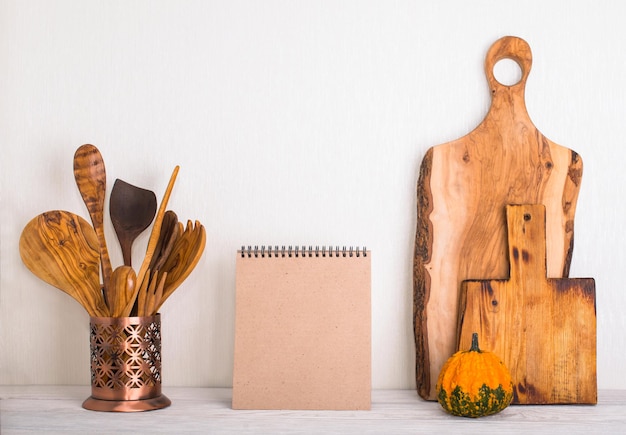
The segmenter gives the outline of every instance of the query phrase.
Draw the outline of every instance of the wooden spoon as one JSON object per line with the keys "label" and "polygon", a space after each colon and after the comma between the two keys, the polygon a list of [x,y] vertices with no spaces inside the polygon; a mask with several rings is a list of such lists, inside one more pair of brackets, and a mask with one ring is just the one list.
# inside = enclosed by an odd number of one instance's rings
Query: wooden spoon
{"label": "wooden spoon", "polygon": [[157,207],[157,202],[156,195],[152,191],[137,187],[117,178],[111,191],[109,211],[112,223],[117,235],[121,248],[123,257],[124,265],[128,266],[132,266],[132,245],[134,241],[151,223],[155,216]]}
{"label": "wooden spoon", "polygon": [[110,287],[110,293],[112,297],[110,304],[111,317],[121,317],[133,294],[134,294],[136,283],[136,275],[134,270],[130,266],[124,265],[116,268],[111,274]]}
{"label": "wooden spoon", "polygon": [[109,312],[104,302],[100,289],[99,274],[100,258],[96,233],[89,223],[81,217],[69,212],[56,210],[43,213],[32,219],[25,227],[22,232],[19,243],[19,249],[22,260],[26,266],[31,272],[44,281],[68,294],[81,304],[92,317],[107,317]]}
{"label": "wooden spoon", "polygon": [[109,297],[108,293],[109,281],[112,269],[106,244],[103,220],[106,189],[106,173],[103,159],[98,149],[94,145],[86,144],[81,146],[76,150],[73,161],[74,175],[79,191],[87,208],[96,233],[99,245],[104,293],[107,304],[109,304]]}

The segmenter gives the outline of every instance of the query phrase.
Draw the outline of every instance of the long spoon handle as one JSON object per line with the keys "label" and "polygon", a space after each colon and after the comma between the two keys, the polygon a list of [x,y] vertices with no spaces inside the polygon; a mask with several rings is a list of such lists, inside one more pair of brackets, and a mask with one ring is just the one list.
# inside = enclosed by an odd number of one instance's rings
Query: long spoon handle
{"label": "long spoon handle", "polygon": [[106,173],[103,159],[98,149],[94,145],[86,144],[79,147],[76,151],[74,157],[74,177],[81,195],[89,213],[99,244],[100,256],[104,293],[107,304],[110,304],[108,292],[110,276],[112,272],[112,269],[104,233],[104,206],[106,191]]}
{"label": "long spoon handle", "polygon": [[[140,286],[144,281],[145,276],[148,269],[158,241],[163,219],[172,190],[174,186],[179,169],[179,166],[176,166],[173,171],[157,213],[148,243],[146,254],[138,273],[137,274],[137,284],[132,300],[135,301]],[[132,309],[132,304],[129,304],[130,308],[126,310],[126,316],[130,315],[130,309]]]}

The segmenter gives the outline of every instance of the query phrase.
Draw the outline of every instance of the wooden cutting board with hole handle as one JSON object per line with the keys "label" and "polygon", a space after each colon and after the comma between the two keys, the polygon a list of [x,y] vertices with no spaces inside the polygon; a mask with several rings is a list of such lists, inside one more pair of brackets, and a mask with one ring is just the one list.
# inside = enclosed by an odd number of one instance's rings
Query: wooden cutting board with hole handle
{"label": "wooden cutting board with hole handle", "polygon": [[[509,271],[507,248],[505,206],[509,204],[542,204],[546,207],[547,273],[549,277],[568,277],[573,245],[573,229],[575,209],[582,175],[582,160],[576,152],[554,143],[541,134],[533,124],[526,110],[524,92],[532,61],[530,46],[520,38],[508,36],[496,41],[487,52],[485,70],[492,100],[487,116],[472,132],[457,140],[430,148],[422,160],[417,187],[417,223],[414,259],[414,327],[416,350],[416,384],[419,395],[426,400],[435,400],[435,382],[443,364],[457,350],[458,302],[461,281],[469,279],[507,279]],[[522,72],[520,82],[510,86],[501,85],[493,75],[494,64],[506,58],[516,61]]]}
{"label": "wooden cutting board with hole handle", "polygon": [[510,277],[505,280],[464,281],[461,286],[459,320],[459,349],[469,349],[473,332],[478,333],[482,350],[494,352],[510,370],[514,389],[514,404],[597,404],[596,353],[596,312],[595,281],[591,278],[546,278],[545,209],[543,205],[515,205],[506,207],[508,239],[508,256],[510,260]]}

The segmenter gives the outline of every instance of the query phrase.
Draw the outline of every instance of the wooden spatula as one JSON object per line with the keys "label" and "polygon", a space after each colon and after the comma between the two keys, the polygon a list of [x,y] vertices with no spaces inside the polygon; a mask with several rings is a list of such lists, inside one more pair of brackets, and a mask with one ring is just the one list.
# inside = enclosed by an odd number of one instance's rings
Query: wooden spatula
{"label": "wooden spatula", "polygon": [[[526,110],[524,92],[532,61],[530,46],[518,37],[504,37],[493,44],[486,55],[485,70],[492,99],[490,110],[480,125],[466,136],[428,150],[421,165],[417,189],[417,226],[414,259],[414,320],[416,351],[416,377],[418,393],[425,399],[435,400],[434,385],[444,363],[456,349],[458,303],[460,283],[467,279],[508,279],[509,267],[504,209],[506,204],[544,204],[546,208],[547,252],[547,273],[549,277],[563,277],[568,275],[572,252],[574,216],[582,174],[582,160],[574,151],[556,144],[541,134],[533,124]],[[503,58],[511,58],[519,64],[522,72],[521,81],[511,86],[500,84],[493,75],[493,66]]]}
{"label": "wooden spatula", "polygon": [[109,204],[110,217],[121,247],[123,257],[124,265],[128,266],[132,266],[132,246],[135,240],[151,223],[155,216],[157,208],[157,200],[154,192],[130,184],[120,179],[116,179],[111,192]]}
{"label": "wooden spatula", "polygon": [[462,283],[460,307],[460,348],[465,349],[470,345],[472,333],[477,332],[480,338],[481,348],[496,353],[510,369],[514,386],[514,404],[562,404],[566,403],[593,404],[597,403],[596,362],[596,328],[595,283],[592,278],[568,279],[546,279],[545,209],[543,205],[518,205],[506,207],[510,266],[510,278],[505,280],[466,281]]}

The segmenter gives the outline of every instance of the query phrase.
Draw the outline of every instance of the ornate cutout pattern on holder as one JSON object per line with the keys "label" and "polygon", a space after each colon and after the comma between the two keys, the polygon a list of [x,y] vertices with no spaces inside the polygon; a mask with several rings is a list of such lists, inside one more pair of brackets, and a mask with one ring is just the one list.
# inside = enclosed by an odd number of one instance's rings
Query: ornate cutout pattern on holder
{"label": "ornate cutout pattern on holder", "polygon": [[117,390],[129,388],[134,389],[161,385],[161,338],[160,323],[153,316],[151,321],[134,324],[110,323],[103,323],[92,320],[90,325],[91,369],[91,381],[93,387]]}

